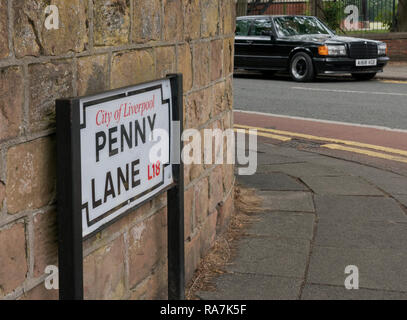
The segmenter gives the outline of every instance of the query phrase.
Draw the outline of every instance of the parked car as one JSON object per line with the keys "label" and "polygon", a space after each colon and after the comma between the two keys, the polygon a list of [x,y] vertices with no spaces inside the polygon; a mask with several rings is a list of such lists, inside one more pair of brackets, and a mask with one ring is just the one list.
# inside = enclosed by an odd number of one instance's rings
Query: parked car
{"label": "parked car", "polygon": [[268,72],[279,71],[288,71],[293,80],[303,82],[312,81],[317,74],[339,74],[350,73],[355,79],[366,80],[372,79],[378,72],[382,72],[388,61],[386,43],[378,41],[341,36],[337,35],[318,18],[311,16],[246,16],[237,18],[235,41],[235,69],[258,70]]}

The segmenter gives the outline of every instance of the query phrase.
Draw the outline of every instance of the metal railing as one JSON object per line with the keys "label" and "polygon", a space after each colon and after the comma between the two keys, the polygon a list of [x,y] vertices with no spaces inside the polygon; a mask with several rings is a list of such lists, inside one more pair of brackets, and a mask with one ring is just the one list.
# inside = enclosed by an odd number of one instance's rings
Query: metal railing
{"label": "metal railing", "polygon": [[330,27],[335,30],[347,34],[351,33],[372,32],[388,32],[396,29],[398,0],[337,0],[335,1],[323,1],[322,4],[323,18]]}
{"label": "metal railing", "polygon": [[320,18],[324,20],[331,28],[340,33],[348,34],[366,32],[388,32],[396,29],[397,17],[398,0],[297,0],[248,0],[247,11],[248,15],[277,15],[281,14],[294,15],[311,15],[311,2],[315,3],[321,13]]}

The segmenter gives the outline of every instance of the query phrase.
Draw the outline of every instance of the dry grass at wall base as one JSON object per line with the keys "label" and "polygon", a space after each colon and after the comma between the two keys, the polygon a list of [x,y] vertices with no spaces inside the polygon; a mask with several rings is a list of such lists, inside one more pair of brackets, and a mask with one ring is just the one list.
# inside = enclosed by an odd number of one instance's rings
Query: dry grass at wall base
{"label": "dry grass at wall base", "polygon": [[245,230],[252,222],[256,220],[255,214],[262,211],[261,205],[262,199],[256,195],[255,190],[242,187],[243,186],[236,186],[234,195],[235,205],[235,210],[231,217],[228,230],[218,236],[212,248],[208,253],[201,261],[193,277],[188,284],[186,290],[186,300],[200,300],[195,294],[200,291],[214,291],[216,288],[212,281],[216,276],[225,273],[225,268],[235,253],[236,242],[246,235]]}

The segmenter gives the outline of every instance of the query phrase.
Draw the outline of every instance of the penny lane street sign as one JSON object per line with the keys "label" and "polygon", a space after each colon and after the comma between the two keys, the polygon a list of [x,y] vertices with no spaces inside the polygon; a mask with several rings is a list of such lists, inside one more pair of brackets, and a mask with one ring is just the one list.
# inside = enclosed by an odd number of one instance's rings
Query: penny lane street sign
{"label": "penny lane street sign", "polygon": [[[180,158],[182,123],[182,75],[177,74],[152,82],[115,90],[96,95],[78,98],[57,100],[58,204],[60,299],[83,299],[83,241],[161,193],[168,191],[168,286],[170,299],[180,299],[184,298],[183,183],[183,165],[172,161]],[[168,141],[162,141],[163,137],[169,137]],[[167,134],[159,135],[160,131]]]}

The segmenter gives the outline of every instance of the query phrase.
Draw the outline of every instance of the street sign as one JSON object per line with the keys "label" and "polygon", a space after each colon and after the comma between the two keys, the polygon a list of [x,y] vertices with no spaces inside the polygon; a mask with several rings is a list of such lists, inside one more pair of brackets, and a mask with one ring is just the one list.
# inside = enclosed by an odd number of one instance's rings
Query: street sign
{"label": "street sign", "polygon": [[56,100],[57,120],[58,194],[59,254],[60,299],[83,299],[83,241],[163,192],[169,191],[167,199],[168,221],[168,241],[169,299],[182,299],[184,295],[184,268],[183,167],[182,163],[172,163],[172,159],[180,159],[182,123],[183,116],[182,75],[171,75],[166,78],[150,82],[84,97]]}
{"label": "street sign", "polygon": [[154,196],[173,182],[170,160],[170,148],[167,148],[165,155],[161,154],[160,159],[155,159],[154,148],[158,142],[153,132],[162,130],[168,134],[168,143],[171,139],[172,109],[170,81],[165,79],[156,82],[128,88],[105,94],[79,99],[80,121],[80,156],[82,203],[82,219],[83,237],[88,236],[121,215]]}

